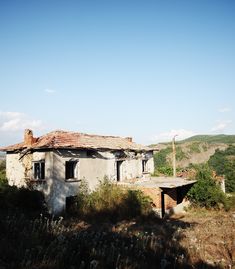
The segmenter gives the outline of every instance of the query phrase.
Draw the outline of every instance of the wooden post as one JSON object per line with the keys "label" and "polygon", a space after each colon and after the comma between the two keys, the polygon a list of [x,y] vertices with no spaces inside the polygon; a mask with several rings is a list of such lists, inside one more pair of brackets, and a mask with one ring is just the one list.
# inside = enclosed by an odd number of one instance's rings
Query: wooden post
{"label": "wooden post", "polygon": [[175,141],[175,137],[178,135],[175,135],[172,140],[172,157],[173,171],[173,177],[176,177],[176,156]]}

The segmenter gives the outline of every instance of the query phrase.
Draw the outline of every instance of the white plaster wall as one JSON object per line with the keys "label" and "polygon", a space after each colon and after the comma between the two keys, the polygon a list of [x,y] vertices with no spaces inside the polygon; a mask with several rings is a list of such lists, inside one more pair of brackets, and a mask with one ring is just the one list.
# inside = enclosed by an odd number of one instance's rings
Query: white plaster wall
{"label": "white plaster wall", "polygon": [[108,152],[98,152],[99,157],[93,156],[95,157],[89,157],[81,158],[80,161],[80,175],[81,179],[85,179],[88,182],[90,190],[93,190],[99,183],[101,181],[107,176],[110,180],[116,180],[115,159],[113,154]]}
{"label": "white plaster wall", "polygon": [[[52,150],[54,151],[36,152],[24,156],[19,162],[20,154],[7,154],[7,176],[10,185],[15,185],[19,187],[26,186],[25,177],[32,178],[33,176],[32,171],[33,161],[38,161],[45,160],[45,181],[32,183],[34,188],[43,192],[49,208],[50,213],[57,214],[64,210],[66,205],[66,197],[78,195],[81,178],[87,180],[90,190],[93,190],[105,176],[114,181],[116,181],[116,160],[114,154],[110,152],[97,152],[92,156],[87,156],[87,150]],[[131,179],[142,176],[142,158],[132,159],[131,158],[123,161],[121,168],[121,180]],[[65,161],[76,160],[77,162],[76,177],[78,181],[65,181]],[[154,171],[153,158],[152,156],[147,156],[151,159],[148,160],[147,167],[148,171],[152,173]],[[25,170],[25,164],[28,166],[26,174]]]}
{"label": "white plaster wall", "polygon": [[21,162],[19,162],[19,160],[20,154],[16,153],[9,154],[9,152],[6,156],[6,176],[8,180],[9,185],[14,185],[18,187],[26,186],[25,181],[25,177],[24,168]]}
{"label": "white plaster wall", "polygon": [[76,169],[77,175],[76,175],[79,180],[79,168],[80,164],[79,159],[82,155],[82,153],[78,151],[73,151],[60,150],[52,152],[51,162],[53,162],[52,167],[51,173],[51,177],[48,181],[46,193],[47,198],[47,202],[50,208],[50,211],[55,214],[59,213],[65,210],[66,202],[66,197],[74,196],[78,194],[80,181],[69,182],[65,180],[65,162],[71,160],[78,160],[78,165],[77,163],[78,168]]}
{"label": "white plaster wall", "polygon": [[128,159],[124,161],[123,160],[122,167],[122,180],[126,180],[135,178],[139,177],[138,178],[142,177],[142,160],[140,159]]}
{"label": "white plaster wall", "polygon": [[150,157],[147,162],[147,169],[149,173],[153,174],[154,172],[154,163],[153,154],[152,154],[148,157]]}

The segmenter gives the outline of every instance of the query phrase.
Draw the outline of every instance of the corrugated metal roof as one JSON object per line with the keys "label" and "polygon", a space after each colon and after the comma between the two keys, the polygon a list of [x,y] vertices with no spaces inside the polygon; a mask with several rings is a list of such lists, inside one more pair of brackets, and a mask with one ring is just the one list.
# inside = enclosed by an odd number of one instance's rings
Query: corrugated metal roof
{"label": "corrugated metal roof", "polygon": [[33,144],[31,146],[27,146],[24,142],[1,148],[0,149],[2,151],[11,151],[20,150],[25,148],[40,149],[49,148],[47,149],[62,148],[74,148],[99,149],[122,150],[148,151],[152,151],[152,149],[148,147],[130,141],[130,138],[125,138],[114,136],[110,136],[92,135],[75,132],[59,131],[54,131],[35,139]]}

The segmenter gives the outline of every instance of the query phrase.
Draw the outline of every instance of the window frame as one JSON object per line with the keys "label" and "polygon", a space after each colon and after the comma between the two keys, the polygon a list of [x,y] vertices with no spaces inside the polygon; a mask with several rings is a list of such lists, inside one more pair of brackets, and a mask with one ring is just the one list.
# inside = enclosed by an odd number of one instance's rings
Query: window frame
{"label": "window frame", "polygon": [[[66,160],[65,163],[65,181],[69,182],[78,181],[78,160]],[[74,164],[69,168],[68,164]],[[67,169],[74,169],[71,171],[67,171]],[[73,177],[70,176],[72,173]]]}
{"label": "window frame", "polygon": [[[45,160],[42,160],[38,161],[33,161],[33,168],[32,166],[33,174],[33,179],[31,180],[36,181],[44,181],[46,180],[45,171]],[[39,165],[38,166],[38,168],[35,166]],[[36,170],[38,169],[38,171]]]}

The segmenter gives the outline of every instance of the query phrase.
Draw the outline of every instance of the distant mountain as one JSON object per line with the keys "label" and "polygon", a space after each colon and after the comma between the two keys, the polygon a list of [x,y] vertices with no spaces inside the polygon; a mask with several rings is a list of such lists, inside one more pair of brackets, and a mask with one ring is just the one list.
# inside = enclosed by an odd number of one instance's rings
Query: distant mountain
{"label": "distant mountain", "polygon": [[[235,135],[227,135],[221,134],[219,135],[199,135],[193,136],[184,140],[176,141],[176,163],[177,167],[181,167],[182,168],[187,167],[190,163],[195,164],[207,162],[211,156],[215,153],[216,149],[225,150],[231,144],[235,145]],[[154,146],[159,148],[159,152],[155,153],[155,164],[159,163],[158,160],[163,160],[163,164],[171,166],[172,154],[172,148],[171,141],[167,143],[160,143]]]}

